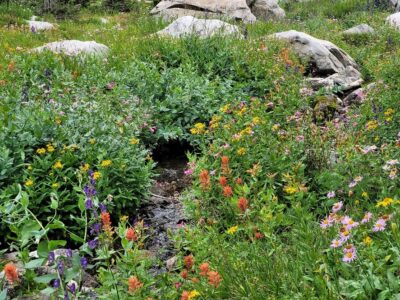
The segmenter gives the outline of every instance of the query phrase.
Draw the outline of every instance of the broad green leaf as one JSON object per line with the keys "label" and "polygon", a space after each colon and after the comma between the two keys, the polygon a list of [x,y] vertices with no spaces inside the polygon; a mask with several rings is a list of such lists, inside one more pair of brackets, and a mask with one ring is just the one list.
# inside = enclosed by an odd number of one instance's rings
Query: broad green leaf
{"label": "broad green leaf", "polygon": [[38,258],[40,259],[36,259],[32,260],[25,264],[25,268],[28,269],[34,269],[40,267],[44,263],[45,259],[46,258]]}
{"label": "broad green leaf", "polygon": [[56,249],[60,247],[60,246],[62,247],[66,245],[66,241],[64,240],[52,240],[49,242],[48,249],[51,251]]}
{"label": "broad green leaf", "polygon": [[49,251],[48,248],[48,243],[45,239],[45,241],[41,241],[38,246],[37,250],[38,256],[42,258],[47,258],[48,256]]}
{"label": "broad green leaf", "polygon": [[7,289],[4,289],[0,294],[0,300],[6,300],[7,298]]}

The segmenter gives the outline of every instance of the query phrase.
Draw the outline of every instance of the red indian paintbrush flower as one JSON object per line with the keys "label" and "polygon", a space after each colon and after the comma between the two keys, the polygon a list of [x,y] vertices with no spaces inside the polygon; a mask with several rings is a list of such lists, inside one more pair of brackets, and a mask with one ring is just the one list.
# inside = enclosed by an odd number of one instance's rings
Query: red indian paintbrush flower
{"label": "red indian paintbrush flower", "polygon": [[200,271],[199,275],[202,276],[207,276],[208,272],[210,271],[209,268],[209,264],[205,262],[206,263],[202,263],[199,267]]}
{"label": "red indian paintbrush flower", "polygon": [[239,209],[241,213],[243,213],[247,210],[248,206],[248,200],[246,198],[242,197],[238,200],[237,206]]}
{"label": "red indian paintbrush flower", "polygon": [[189,298],[190,292],[188,291],[183,291],[181,296],[181,300],[189,300]]}
{"label": "red indian paintbrush flower", "polygon": [[181,272],[181,276],[183,279],[187,279],[188,278],[188,274],[187,270],[184,270]]}
{"label": "red indian paintbrush flower", "polygon": [[137,276],[133,276],[128,279],[129,288],[129,292],[134,292],[138,290],[143,287],[143,283],[139,280]]}
{"label": "red indian paintbrush flower", "polygon": [[137,241],[138,239],[137,233],[136,232],[133,228],[129,228],[126,233],[126,236],[125,236],[128,241]]}
{"label": "red indian paintbrush flower", "polygon": [[209,172],[206,170],[202,170],[200,173],[199,178],[202,189],[206,189],[209,188],[210,184],[210,179]]}
{"label": "red indian paintbrush flower", "polygon": [[208,275],[208,280],[210,285],[215,286],[213,287],[217,288],[222,280],[221,276],[220,275],[217,271],[209,271],[207,275]]}
{"label": "red indian paintbrush flower", "polygon": [[233,192],[231,187],[229,186],[225,186],[223,189],[223,194],[225,197],[229,197],[232,196]]}
{"label": "red indian paintbrush flower", "polygon": [[221,168],[223,173],[228,174],[229,172],[229,158],[226,156],[222,156],[221,159]]}
{"label": "red indian paintbrush flower", "polygon": [[192,255],[187,255],[189,256],[185,256],[184,259],[184,264],[187,269],[190,270],[194,264],[194,259]]}
{"label": "red indian paintbrush flower", "polygon": [[4,273],[6,278],[11,285],[17,281],[18,281],[18,271],[15,265],[11,263],[9,263],[5,265],[4,269]]}
{"label": "red indian paintbrush flower", "polygon": [[225,176],[221,176],[219,179],[219,182],[222,187],[226,186],[227,184],[227,178]]}

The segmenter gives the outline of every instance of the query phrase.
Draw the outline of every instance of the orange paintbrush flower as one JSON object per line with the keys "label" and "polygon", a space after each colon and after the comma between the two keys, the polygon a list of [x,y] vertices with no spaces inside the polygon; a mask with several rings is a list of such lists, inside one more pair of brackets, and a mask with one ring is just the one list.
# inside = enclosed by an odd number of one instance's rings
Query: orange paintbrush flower
{"label": "orange paintbrush flower", "polygon": [[200,173],[199,178],[201,187],[204,189],[205,189],[209,188],[210,184],[210,179],[209,172],[206,170],[202,170]]}
{"label": "orange paintbrush flower", "polygon": [[126,233],[126,236],[125,236],[128,241],[137,241],[138,237],[135,230],[133,228],[129,228]]}
{"label": "orange paintbrush flower", "polygon": [[223,189],[223,194],[225,197],[229,197],[233,195],[233,192],[231,187],[229,186],[225,186]]}
{"label": "orange paintbrush flower", "polygon": [[238,200],[237,206],[239,209],[241,213],[243,213],[247,210],[248,206],[248,200],[246,198],[242,197]]}
{"label": "orange paintbrush flower", "polygon": [[194,259],[192,255],[187,255],[189,256],[185,256],[184,259],[184,264],[187,269],[190,270],[194,264]]}
{"label": "orange paintbrush flower", "polygon": [[129,292],[134,292],[138,290],[143,287],[143,283],[139,280],[137,276],[133,276],[128,279],[129,288]]}
{"label": "orange paintbrush flower", "polygon": [[6,278],[11,285],[17,281],[18,281],[18,271],[15,265],[11,263],[9,263],[5,265],[4,269],[4,273]]}
{"label": "orange paintbrush flower", "polygon": [[219,184],[223,187],[227,185],[227,178],[225,176],[221,176],[219,179]]}
{"label": "orange paintbrush flower", "polygon": [[210,285],[215,286],[213,287],[217,288],[222,280],[221,276],[220,275],[217,271],[209,271],[207,275],[208,275],[208,280]]}
{"label": "orange paintbrush flower", "polygon": [[200,273],[198,273],[202,276],[207,276],[207,275],[209,271],[209,264],[205,262],[206,263],[202,263],[199,268],[200,269]]}

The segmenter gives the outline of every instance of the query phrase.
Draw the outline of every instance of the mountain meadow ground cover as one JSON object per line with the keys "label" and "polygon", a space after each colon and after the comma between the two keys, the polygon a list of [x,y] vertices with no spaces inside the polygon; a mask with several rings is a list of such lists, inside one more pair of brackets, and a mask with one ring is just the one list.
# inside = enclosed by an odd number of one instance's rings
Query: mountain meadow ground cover
{"label": "mountain meadow ground cover", "polygon": [[[231,299],[400,299],[400,178],[400,33],[384,24],[389,11],[384,8],[368,8],[365,0],[312,1],[304,3],[284,3],[287,20],[237,25],[248,33],[246,39],[213,37],[205,39],[190,36],[180,39],[161,38],[152,34],[169,24],[150,16],[148,3],[137,4],[131,12],[122,13],[87,7],[60,21],[50,14],[43,17],[59,25],[54,31],[34,33],[22,22],[34,14],[35,7],[0,4],[0,236],[1,266],[0,299],[39,299],[42,294],[54,299]],[[305,67],[284,43],[266,38],[269,34],[293,29],[330,41],[346,51],[358,64],[366,83],[376,83],[362,104],[347,107],[346,118],[316,119],[313,107],[328,92],[322,89],[314,96],[308,96],[304,84]],[[151,233],[143,220],[137,219],[138,208],[149,198],[151,187],[157,179],[154,150],[170,141],[191,144],[185,176],[192,182],[180,195],[188,221],[176,231],[170,233],[176,257],[176,263],[165,272],[154,272],[154,266],[166,263],[149,254],[145,244]],[[107,58],[71,57],[48,53],[32,53],[29,49],[62,39],[91,40],[107,45],[111,50]],[[368,23],[377,30],[374,35],[361,38],[343,38],[342,31],[362,23]],[[92,290],[84,289],[86,273],[97,280]],[[7,258],[9,252],[17,252],[18,264]],[[99,21],[103,16],[110,20],[106,25]]]}

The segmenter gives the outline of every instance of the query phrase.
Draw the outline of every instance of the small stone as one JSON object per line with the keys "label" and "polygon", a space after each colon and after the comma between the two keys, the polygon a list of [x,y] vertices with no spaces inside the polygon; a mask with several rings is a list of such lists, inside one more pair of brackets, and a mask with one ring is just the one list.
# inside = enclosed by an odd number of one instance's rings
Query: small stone
{"label": "small stone", "polygon": [[372,34],[375,32],[373,28],[366,24],[360,24],[360,25],[353,27],[343,32],[343,34],[348,36],[353,35],[361,35]]}
{"label": "small stone", "polygon": [[175,269],[178,259],[176,256],[174,256],[170,258],[166,261],[166,266],[168,270],[169,271],[173,271]]}

